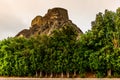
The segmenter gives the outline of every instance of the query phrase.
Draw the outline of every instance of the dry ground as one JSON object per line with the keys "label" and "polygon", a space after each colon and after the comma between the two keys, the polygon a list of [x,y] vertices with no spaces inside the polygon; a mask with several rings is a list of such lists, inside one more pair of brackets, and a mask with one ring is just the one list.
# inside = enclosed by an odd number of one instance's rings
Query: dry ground
{"label": "dry ground", "polygon": [[120,78],[14,78],[10,77],[4,78],[6,77],[1,77],[0,80],[120,80]]}

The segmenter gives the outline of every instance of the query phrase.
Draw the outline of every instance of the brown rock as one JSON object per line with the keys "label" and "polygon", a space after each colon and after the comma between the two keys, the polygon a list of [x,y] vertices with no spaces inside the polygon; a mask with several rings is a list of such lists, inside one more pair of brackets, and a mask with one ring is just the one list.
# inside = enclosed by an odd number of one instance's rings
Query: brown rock
{"label": "brown rock", "polygon": [[30,31],[27,29],[25,29],[23,30],[16,35],[17,36],[23,37],[24,35],[26,38],[30,37]]}
{"label": "brown rock", "polygon": [[43,22],[43,20],[42,16],[37,16],[32,20],[31,25],[32,26],[36,26],[34,25],[41,26]]}
{"label": "brown rock", "polygon": [[74,25],[70,19],[69,21],[68,13],[66,9],[60,8],[52,8],[54,9],[49,9],[47,13],[44,17],[40,16],[37,16],[32,20],[30,29],[28,30],[26,30],[26,29],[18,33],[16,36],[18,36],[22,35],[27,38],[32,37],[30,36],[45,34],[50,35],[51,34],[53,30],[58,29],[59,29],[65,25],[69,25],[73,26],[76,31],[80,34],[82,34],[82,32],[75,24]]}

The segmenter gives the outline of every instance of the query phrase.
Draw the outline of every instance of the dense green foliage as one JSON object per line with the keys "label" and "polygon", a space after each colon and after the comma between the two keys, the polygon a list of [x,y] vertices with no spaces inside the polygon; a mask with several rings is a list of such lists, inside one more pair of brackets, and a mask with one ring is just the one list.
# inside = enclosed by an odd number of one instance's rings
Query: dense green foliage
{"label": "dense green foliage", "polygon": [[92,30],[87,32],[83,35],[81,40],[81,44],[83,44],[82,47],[85,48],[88,53],[88,55],[87,53],[89,63],[89,67],[92,72],[95,72],[97,77],[110,76],[112,75],[113,76],[119,77],[120,73],[120,64],[119,62],[120,58],[119,60],[120,54],[119,55],[120,50],[120,46],[119,48],[120,42],[120,28],[119,30],[120,26],[120,8],[118,8],[116,12],[112,12],[112,11],[105,10],[105,12],[104,14],[100,13],[96,15],[96,17],[95,21],[92,22]]}
{"label": "dense green foliage", "polygon": [[92,29],[88,31],[84,34],[81,34],[79,38],[77,31],[76,33],[75,29],[70,25],[66,25],[64,26],[59,30],[55,30],[52,35],[53,36],[39,35],[41,36],[32,37],[28,39],[21,37],[10,38],[0,41],[0,76],[34,76],[39,73],[41,72],[45,74],[58,74],[63,73],[65,74],[70,73],[74,73],[81,74],[89,72],[93,73],[98,77],[103,77],[107,76],[120,77],[120,28],[120,8],[118,8],[116,12],[114,12],[106,10],[104,14],[100,13],[96,15],[96,19],[92,23]]}

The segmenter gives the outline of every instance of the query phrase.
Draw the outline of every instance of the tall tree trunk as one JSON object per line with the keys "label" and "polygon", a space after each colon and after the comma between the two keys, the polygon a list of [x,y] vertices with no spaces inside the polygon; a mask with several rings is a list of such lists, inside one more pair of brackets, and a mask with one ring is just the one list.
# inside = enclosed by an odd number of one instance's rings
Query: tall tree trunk
{"label": "tall tree trunk", "polygon": [[54,77],[53,76],[53,73],[51,72],[50,78]]}
{"label": "tall tree trunk", "polygon": [[36,70],[36,77],[38,77],[38,74]]}
{"label": "tall tree trunk", "polygon": [[47,73],[46,71],[45,77],[47,78]]}
{"label": "tall tree trunk", "polygon": [[40,77],[42,77],[42,71],[40,71]]}
{"label": "tall tree trunk", "polygon": [[69,72],[65,72],[67,73],[67,78],[69,78]]}
{"label": "tall tree trunk", "polygon": [[76,71],[74,71],[74,75],[72,76],[76,77]]}
{"label": "tall tree trunk", "polygon": [[111,76],[111,70],[110,68],[107,72],[107,76]]}
{"label": "tall tree trunk", "polygon": [[55,75],[56,79],[57,77],[57,72]]}
{"label": "tall tree trunk", "polygon": [[61,76],[62,79],[64,75],[62,71]]}

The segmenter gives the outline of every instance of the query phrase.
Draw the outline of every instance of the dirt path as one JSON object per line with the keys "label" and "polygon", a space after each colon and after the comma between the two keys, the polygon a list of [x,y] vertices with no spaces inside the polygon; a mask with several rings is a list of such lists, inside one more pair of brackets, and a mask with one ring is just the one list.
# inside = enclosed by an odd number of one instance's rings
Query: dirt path
{"label": "dirt path", "polygon": [[1,77],[0,80],[120,80],[120,78],[7,78]]}

